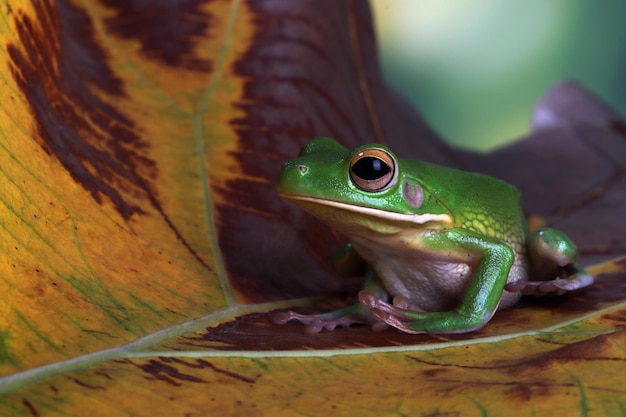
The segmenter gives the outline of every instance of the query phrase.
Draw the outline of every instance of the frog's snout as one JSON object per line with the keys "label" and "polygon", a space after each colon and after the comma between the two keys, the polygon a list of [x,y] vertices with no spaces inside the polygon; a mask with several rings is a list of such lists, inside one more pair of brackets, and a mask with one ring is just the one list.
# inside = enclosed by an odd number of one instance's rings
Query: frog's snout
{"label": "frog's snout", "polygon": [[277,188],[280,194],[289,194],[289,191],[292,191],[296,189],[307,188],[307,183],[306,178],[310,171],[310,166],[299,161],[290,160],[283,163],[282,167],[279,174],[277,182]]}
{"label": "frog's snout", "polygon": [[281,171],[279,175],[279,179],[284,177],[293,176],[294,180],[303,178],[307,176],[310,170],[310,166],[306,164],[299,161],[290,160],[285,162],[282,166]]}

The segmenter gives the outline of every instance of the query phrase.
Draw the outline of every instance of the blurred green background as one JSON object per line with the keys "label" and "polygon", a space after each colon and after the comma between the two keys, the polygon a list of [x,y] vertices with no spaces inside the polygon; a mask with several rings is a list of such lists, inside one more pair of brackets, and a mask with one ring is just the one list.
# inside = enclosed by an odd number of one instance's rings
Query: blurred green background
{"label": "blurred green background", "polygon": [[467,148],[487,150],[519,138],[527,132],[534,105],[548,88],[558,81],[567,78],[580,82],[621,113],[626,115],[626,0],[371,0],[376,23],[382,66],[387,81],[405,96],[443,137],[452,143]]}

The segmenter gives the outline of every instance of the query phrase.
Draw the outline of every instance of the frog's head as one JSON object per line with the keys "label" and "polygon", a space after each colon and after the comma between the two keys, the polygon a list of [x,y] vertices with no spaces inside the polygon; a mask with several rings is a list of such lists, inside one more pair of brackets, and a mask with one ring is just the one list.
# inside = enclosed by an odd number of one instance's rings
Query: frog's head
{"label": "frog's head", "polygon": [[399,159],[386,147],[375,144],[361,146],[353,150],[349,150],[330,138],[319,137],[313,140],[304,147],[297,158],[284,163],[276,186],[281,196],[297,204],[332,227],[348,235],[367,229],[382,233],[393,233],[410,228],[423,228],[426,223],[431,227],[439,228],[452,223],[451,216],[436,198],[432,198],[428,189],[419,178],[416,165],[412,161]]}

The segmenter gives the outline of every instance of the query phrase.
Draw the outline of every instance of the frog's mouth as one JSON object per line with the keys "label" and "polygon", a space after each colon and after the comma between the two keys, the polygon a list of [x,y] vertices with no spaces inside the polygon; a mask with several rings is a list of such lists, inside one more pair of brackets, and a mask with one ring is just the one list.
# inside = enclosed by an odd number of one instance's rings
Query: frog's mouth
{"label": "frog's mouth", "polygon": [[415,225],[422,225],[432,222],[443,223],[452,225],[452,218],[447,214],[434,214],[430,213],[422,214],[393,212],[352,204],[348,204],[332,200],[305,196],[283,195],[281,196],[301,206],[307,211],[323,220],[329,217],[336,217],[331,212],[349,212],[367,218],[373,218],[380,222],[381,221],[391,223],[407,223]]}

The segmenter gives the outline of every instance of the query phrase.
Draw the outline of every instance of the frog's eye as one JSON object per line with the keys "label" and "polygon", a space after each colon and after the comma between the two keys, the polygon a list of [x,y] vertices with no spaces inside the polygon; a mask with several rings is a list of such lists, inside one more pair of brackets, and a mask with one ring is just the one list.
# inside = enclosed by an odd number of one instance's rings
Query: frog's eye
{"label": "frog's eye", "polygon": [[375,148],[370,148],[357,153],[352,159],[350,163],[350,175],[351,179],[356,186],[362,190],[374,192],[384,190],[391,184],[395,177],[396,165],[392,156],[383,150]]}

